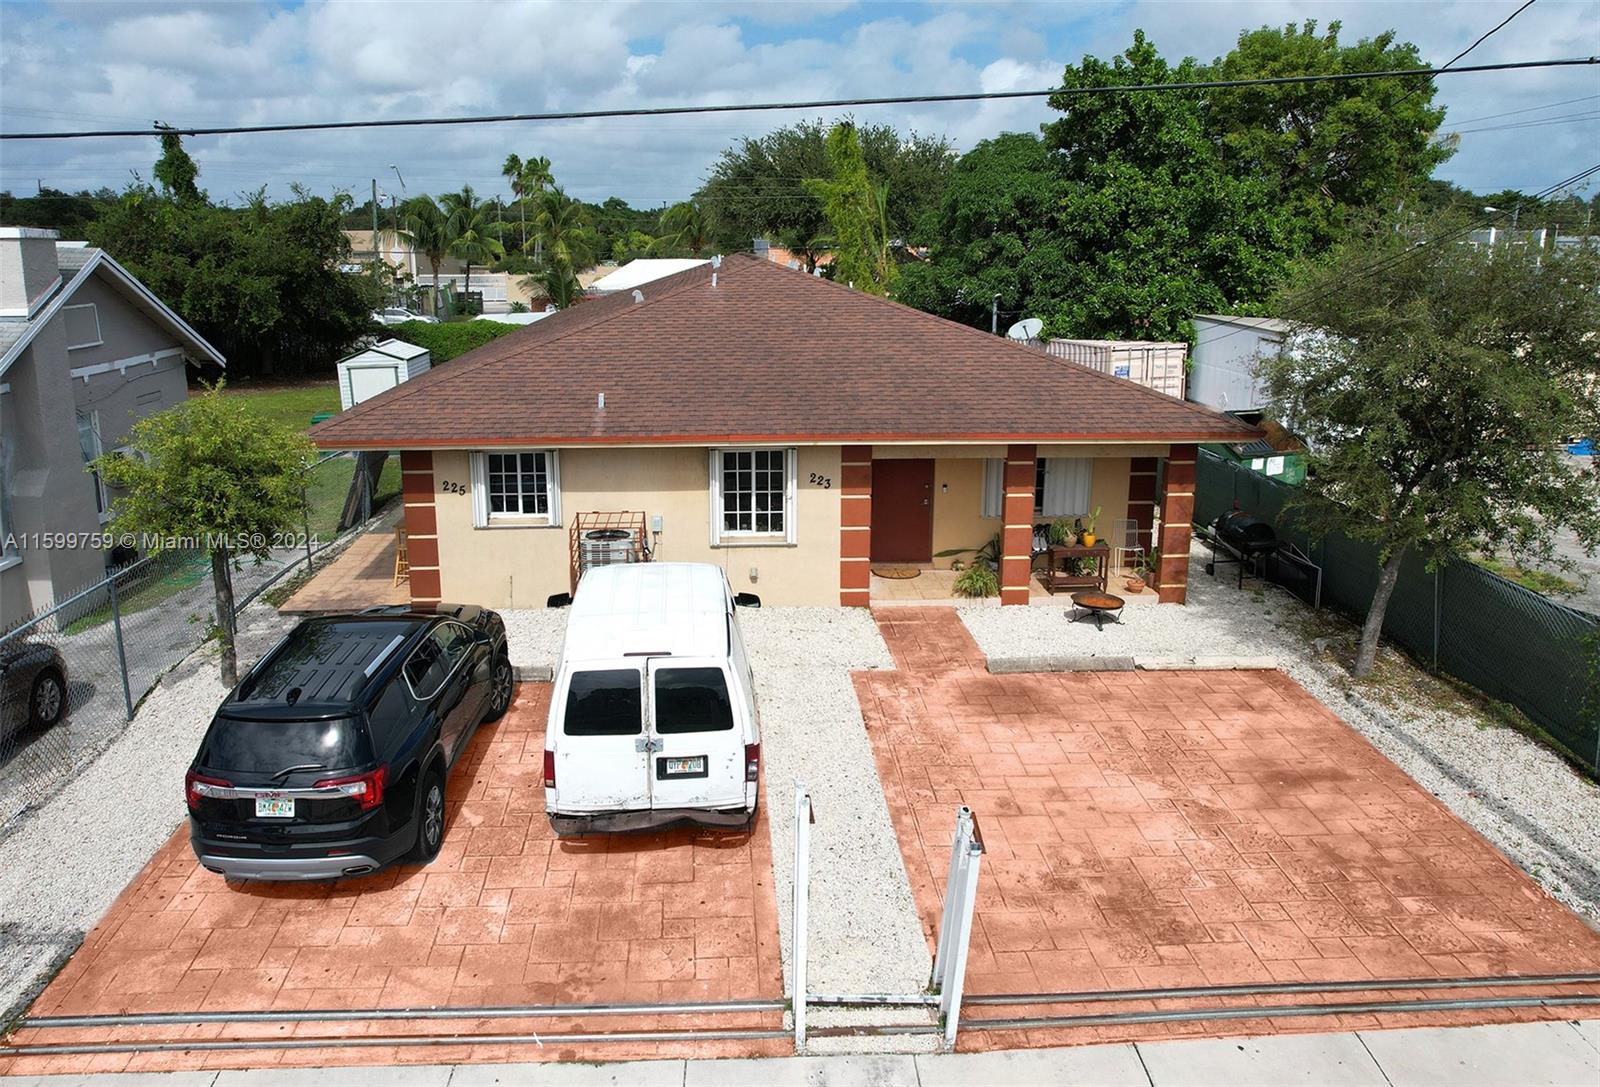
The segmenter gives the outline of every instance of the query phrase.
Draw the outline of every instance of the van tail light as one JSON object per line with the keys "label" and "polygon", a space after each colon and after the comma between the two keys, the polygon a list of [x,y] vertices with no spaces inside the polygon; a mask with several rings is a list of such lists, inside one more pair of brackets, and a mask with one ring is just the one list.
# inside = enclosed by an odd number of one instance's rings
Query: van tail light
{"label": "van tail light", "polygon": [[546,788],[555,788],[556,782],[555,753],[550,750],[545,750],[543,754],[543,783]]}
{"label": "van tail light", "polygon": [[185,782],[186,804],[191,811],[198,811],[201,799],[214,795],[213,789],[228,789],[232,787],[231,783],[225,780],[204,776],[191,770],[186,773]]}
{"label": "van tail light", "polygon": [[369,811],[382,804],[387,775],[387,767],[381,766],[374,771],[360,775],[322,780],[315,782],[313,789],[333,791],[341,795],[357,800],[360,810]]}
{"label": "van tail light", "polygon": [[745,779],[747,783],[754,783],[758,781],[760,764],[760,743],[744,745],[745,757]]}

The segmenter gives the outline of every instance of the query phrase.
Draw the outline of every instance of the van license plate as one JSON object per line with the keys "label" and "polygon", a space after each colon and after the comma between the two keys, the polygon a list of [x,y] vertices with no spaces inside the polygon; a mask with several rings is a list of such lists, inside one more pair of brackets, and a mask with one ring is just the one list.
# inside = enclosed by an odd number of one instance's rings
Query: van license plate
{"label": "van license plate", "polygon": [[706,762],[705,755],[685,758],[666,758],[665,777],[694,776],[704,776],[706,772]]}
{"label": "van license plate", "polygon": [[293,818],[295,813],[295,802],[294,798],[279,799],[257,798],[255,802],[255,816],[263,818]]}

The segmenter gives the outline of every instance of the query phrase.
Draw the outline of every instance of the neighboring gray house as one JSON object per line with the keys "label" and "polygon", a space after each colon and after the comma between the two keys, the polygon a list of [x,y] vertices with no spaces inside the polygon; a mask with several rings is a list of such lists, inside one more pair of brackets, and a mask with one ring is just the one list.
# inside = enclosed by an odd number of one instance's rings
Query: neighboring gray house
{"label": "neighboring gray house", "polygon": [[185,400],[187,363],[225,365],[223,356],[104,251],[73,242],[60,243],[54,230],[0,226],[0,631],[56,598],[92,584],[104,571],[110,552],[71,539],[69,534],[91,535],[102,529],[112,496],[98,478],[85,471],[85,461],[123,445],[135,420]]}
{"label": "neighboring gray house", "polygon": [[1186,399],[1221,412],[1257,411],[1264,408],[1264,391],[1258,383],[1256,374],[1259,358],[1280,352],[1288,324],[1282,319],[1217,315],[1196,315],[1192,319],[1195,330],[1195,345],[1191,354]]}

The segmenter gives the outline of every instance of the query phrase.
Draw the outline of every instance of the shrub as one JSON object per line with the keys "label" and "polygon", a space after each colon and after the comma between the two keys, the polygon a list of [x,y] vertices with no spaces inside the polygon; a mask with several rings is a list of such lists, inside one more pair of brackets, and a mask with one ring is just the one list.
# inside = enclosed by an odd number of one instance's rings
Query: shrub
{"label": "shrub", "polygon": [[519,330],[520,326],[487,320],[474,320],[461,322],[435,324],[417,321],[408,321],[391,327],[387,333],[405,342],[426,348],[431,352],[431,360],[434,365],[442,364],[500,337]]}
{"label": "shrub", "polygon": [[953,590],[960,597],[983,598],[995,596],[999,591],[999,584],[995,570],[985,563],[976,562],[963,570],[954,581]]}

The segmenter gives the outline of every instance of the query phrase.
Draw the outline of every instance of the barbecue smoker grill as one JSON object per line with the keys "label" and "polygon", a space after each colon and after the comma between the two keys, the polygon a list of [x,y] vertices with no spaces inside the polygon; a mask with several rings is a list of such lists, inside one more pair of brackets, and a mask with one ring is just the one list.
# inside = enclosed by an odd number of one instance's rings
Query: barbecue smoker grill
{"label": "barbecue smoker grill", "polygon": [[1278,552],[1278,540],[1274,529],[1267,521],[1236,508],[1219,516],[1212,527],[1207,541],[1213,553],[1205,568],[1207,575],[1214,575],[1216,565],[1234,563],[1239,566],[1239,584],[1242,589],[1247,565],[1253,576],[1261,577],[1265,558]]}

